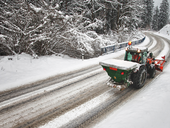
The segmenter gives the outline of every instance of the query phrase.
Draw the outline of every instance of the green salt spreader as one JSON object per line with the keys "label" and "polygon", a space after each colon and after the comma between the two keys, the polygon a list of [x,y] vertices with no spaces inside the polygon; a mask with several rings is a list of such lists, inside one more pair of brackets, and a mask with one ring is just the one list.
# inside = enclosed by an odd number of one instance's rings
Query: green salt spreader
{"label": "green salt spreader", "polygon": [[129,42],[129,47],[126,48],[126,50],[124,60],[113,59],[105,60],[99,63],[107,73],[110,77],[110,80],[106,84],[110,86],[116,88],[119,90],[123,90],[129,86],[130,85],[134,85],[132,86],[138,89],[144,86],[147,76],[148,73],[152,78],[155,76],[155,62],[153,58],[151,58],[151,62],[148,62],[147,60],[148,56],[147,54],[149,53],[148,48],[144,47],[133,47],[131,46],[131,42]]}
{"label": "green salt spreader", "polygon": [[164,58],[162,59],[155,59],[152,53],[148,54],[149,53],[148,48],[144,47],[134,47],[130,46],[131,42],[128,47],[126,49],[124,60],[113,59],[105,60],[99,63],[107,73],[110,77],[109,82],[108,80],[107,85],[119,89],[117,90],[122,90],[126,88],[130,85],[134,86],[133,87],[138,89],[144,86],[146,79],[148,75],[153,79],[156,73],[156,71],[154,70],[163,71],[163,65],[165,62],[165,56],[161,58]]}
{"label": "green salt spreader", "polygon": [[122,90],[129,86],[129,85],[133,84],[132,79],[131,81],[131,77],[130,77],[133,72],[134,71],[138,69],[140,65],[137,63],[126,61],[114,59],[110,59],[108,60],[107,60],[100,62],[100,64],[107,73],[111,78],[107,84],[107,85],[118,89],[118,90]]}

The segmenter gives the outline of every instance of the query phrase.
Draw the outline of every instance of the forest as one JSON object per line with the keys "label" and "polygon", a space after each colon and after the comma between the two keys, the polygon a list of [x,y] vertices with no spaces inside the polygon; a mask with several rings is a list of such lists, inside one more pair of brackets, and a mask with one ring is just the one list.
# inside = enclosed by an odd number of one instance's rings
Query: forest
{"label": "forest", "polygon": [[35,58],[39,56],[50,55],[54,54],[57,55],[62,54],[67,55],[71,57],[77,58],[81,58],[82,54],[84,54],[86,58],[90,58],[94,57],[99,56],[101,51],[101,47],[135,39],[137,39],[137,35],[140,30],[145,30],[151,29],[157,31],[170,22],[169,19],[169,4],[167,0],[162,0],[160,7],[154,7],[154,3],[153,0],[84,0],[0,0],[0,56],[9,55],[14,55],[23,53],[23,52],[31,55]]}

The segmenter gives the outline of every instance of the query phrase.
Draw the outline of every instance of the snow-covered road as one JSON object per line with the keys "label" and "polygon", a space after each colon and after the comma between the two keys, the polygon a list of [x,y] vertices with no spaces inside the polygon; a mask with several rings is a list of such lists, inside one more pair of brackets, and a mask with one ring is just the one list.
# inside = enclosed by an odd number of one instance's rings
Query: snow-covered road
{"label": "snow-covered road", "polygon": [[[115,94],[119,94],[116,90],[116,92],[106,86],[105,83],[108,78],[107,73],[103,72],[101,68],[95,68],[94,70],[90,71],[91,68],[89,68],[88,72],[79,75],[75,77],[71,77],[67,80],[61,81],[48,87],[42,89],[38,89],[38,91],[28,93],[16,98],[6,100],[0,103],[0,109],[3,109],[0,113],[0,126],[5,128],[6,127],[12,127],[16,126],[20,127],[27,126],[34,126],[37,120],[41,120],[42,125],[44,121],[51,121],[41,127],[53,127],[60,126],[64,127],[70,125],[73,127],[79,124],[83,123],[82,120],[87,120],[91,118],[89,113],[91,113],[95,108],[96,112],[103,110],[102,109],[102,105],[109,101],[111,102],[114,101]],[[64,72],[73,70],[77,67],[76,71],[81,71],[80,69],[86,66],[90,67],[92,65],[97,66],[99,61],[110,58],[115,58],[124,55],[124,50],[121,51],[108,55],[102,56],[98,58],[91,60],[85,61],[79,60],[73,64],[74,69],[68,67],[67,68],[68,63],[74,62],[72,60],[66,64],[58,67],[63,69],[63,68],[67,67]],[[149,44],[149,38],[147,38],[145,42],[140,45],[149,47],[149,49],[159,57],[159,52],[162,51],[161,54],[169,54],[168,44],[164,41],[158,41],[155,36],[150,37],[151,42]],[[56,117],[54,120],[50,120],[43,119],[49,116],[49,115],[53,115],[53,118]],[[10,88],[10,84],[7,82],[3,85],[8,85],[2,89],[6,90]],[[14,103],[19,103],[15,106],[9,106]],[[5,106],[8,106],[8,110],[4,110]],[[14,85],[19,82],[20,81],[15,82],[14,80]],[[6,70],[5,66],[3,66],[3,69]],[[30,98],[31,95],[31,99],[28,101],[26,100]],[[92,116],[96,115],[93,112]],[[79,61],[79,67],[77,64]],[[107,100],[111,98],[113,100]],[[76,119],[77,123],[74,123]],[[68,120],[65,122],[66,118]]]}

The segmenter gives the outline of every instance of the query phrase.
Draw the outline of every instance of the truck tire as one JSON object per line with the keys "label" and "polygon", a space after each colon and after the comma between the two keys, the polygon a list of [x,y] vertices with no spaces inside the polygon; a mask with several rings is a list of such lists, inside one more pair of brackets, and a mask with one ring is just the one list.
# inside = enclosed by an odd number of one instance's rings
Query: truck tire
{"label": "truck tire", "polygon": [[154,66],[153,68],[149,69],[148,73],[149,73],[150,78],[154,78],[156,74],[156,71]]}
{"label": "truck tire", "polygon": [[133,82],[132,86],[137,89],[139,89],[143,87],[145,83],[147,77],[147,73],[146,68],[145,66],[141,66],[138,72],[132,74],[132,78],[131,78]]}

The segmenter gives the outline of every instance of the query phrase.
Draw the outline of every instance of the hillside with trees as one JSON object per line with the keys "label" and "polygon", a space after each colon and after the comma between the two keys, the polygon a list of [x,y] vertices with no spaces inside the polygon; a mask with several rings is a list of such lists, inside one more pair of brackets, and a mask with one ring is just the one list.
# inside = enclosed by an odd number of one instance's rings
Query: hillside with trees
{"label": "hillside with trees", "polygon": [[[83,53],[86,59],[100,55],[100,48],[103,46],[109,45],[135,39],[139,28],[150,28],[152,25],[153,30],[157,30],[164,26],[167,21],[160,21],[164,16],[169,17],[166,15],[164,15],[165,9],[165,2],[168,9],[170,4],[167,4],[167,0],[163,0],[160,9],[157,13],[153,11],[153,0],[150,1],[144,0],[79,0],[0,0],[0,55],[12,55],[19,54],[23,52],[35,56],[33,57],[39,56],[55,54],[63,54],[68,55],[75,58],[80,58]],[[154,22],[162,23],[153,27],[156,24]],[[152,14],[154,20],[152,22]]]}

